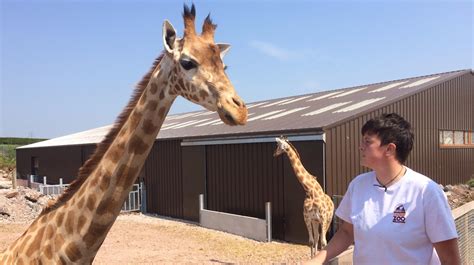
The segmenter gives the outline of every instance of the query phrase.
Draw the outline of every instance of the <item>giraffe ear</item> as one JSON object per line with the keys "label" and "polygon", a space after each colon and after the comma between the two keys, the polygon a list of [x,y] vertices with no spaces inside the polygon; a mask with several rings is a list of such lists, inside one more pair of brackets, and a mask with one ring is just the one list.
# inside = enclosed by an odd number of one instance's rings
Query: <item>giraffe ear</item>
{"label": "giraffe ear", "polygon": [[229,50],[231,46],[230,44],[222,43],[218,43],[216,44],[220,50],[220,58],[223,59],[226,54]]}
{"label": "giraffe ear", "polygon": [[167,20],[165,20],[163,24],[163,43],[165,48],[168,52],[172,52],[175,46],[176,36],[176,31],[171,23]]}

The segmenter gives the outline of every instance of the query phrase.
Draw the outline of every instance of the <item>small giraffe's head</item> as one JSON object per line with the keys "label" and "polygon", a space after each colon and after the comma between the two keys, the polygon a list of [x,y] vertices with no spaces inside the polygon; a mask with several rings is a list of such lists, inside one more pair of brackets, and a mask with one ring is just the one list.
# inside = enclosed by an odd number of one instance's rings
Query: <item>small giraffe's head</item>
{"label": "small giraffe's head", "polygon": [[285,152],[288,152],[290,145],[287,138],[283,136],[279,136],[281,137],[276,137],[275,139],[277,143],[277,146],[274,152],[273,156],[276,157],[280,155]]}
{"label": "small giraffe's head", "polygon": [[193,3],[191,9],[185,5],[183,15],[185,28],[183,38],[177,38],[176,31],[169,21],[165,21],[163,25],[163,39],[165,50],[165,55],[172,59],[171,74],[172,92],[182,96],[187,99],[202,106],[211,111],[217,111],[222,121],[229,125],[244,125],[247,120],[247,109],[244,103],[235,91],[233,86],[225,72],[225,66],[222,60],[224,56],[231,46],[227,44],[214,43],[214,32],[217,26],[213,24],[209,14],[206,18],[203,25],[201,35],[197,34],[195,30],[195,17],[196,11]]}

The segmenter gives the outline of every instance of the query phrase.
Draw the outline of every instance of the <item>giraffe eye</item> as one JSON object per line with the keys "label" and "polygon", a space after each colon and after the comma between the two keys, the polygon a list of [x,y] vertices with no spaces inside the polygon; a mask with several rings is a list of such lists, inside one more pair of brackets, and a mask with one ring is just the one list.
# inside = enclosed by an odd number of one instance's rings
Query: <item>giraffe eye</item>
{"label": "giraffe eye", "polygon": [[226,64],[224,67],[224,70],[227,70],[228,68],[228,66]]}
{"label": "giraffe eye", "polygon": [[187,59],[181,59],[180,62],[181,66],[186,70],[190,70],[197,67],[197,63],[195,61]]}

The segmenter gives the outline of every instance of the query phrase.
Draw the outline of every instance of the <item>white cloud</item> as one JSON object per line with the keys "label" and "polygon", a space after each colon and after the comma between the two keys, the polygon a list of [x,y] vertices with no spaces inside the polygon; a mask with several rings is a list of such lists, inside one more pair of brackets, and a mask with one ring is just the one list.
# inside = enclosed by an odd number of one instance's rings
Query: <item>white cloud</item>
{"label": "white cloud", "polygon": [[250,42],[250,46],[254,47],[255,48],[261,52],[271,57],[281,60],[286,60],[290,59],[294,55],[292,52],[279,47],[271,43],[255,40],[254,40]]}

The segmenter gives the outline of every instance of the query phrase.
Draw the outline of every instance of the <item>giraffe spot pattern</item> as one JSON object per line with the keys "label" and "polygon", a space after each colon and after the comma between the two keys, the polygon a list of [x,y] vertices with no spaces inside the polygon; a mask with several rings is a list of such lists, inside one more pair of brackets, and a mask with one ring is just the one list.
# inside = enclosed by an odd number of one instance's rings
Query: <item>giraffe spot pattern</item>
{"label": "giraffe spot pattern", "polygon": [[160,93],[159,98],[160,100],[164,99],[165,96],[164,91],[163,89]]}
{"label": "giraffe spot pattern", "polygon": [[96,214],[100,215],[111,214],[113,215],[114,214],[114,210],[115,206],[119,203],[112,197],[110,196],[105,199],[99,202],[99,204],[96,211]]}
{"label": "giraffe spot pattern", "polygon": [[134,110],[130,118],[129,132],[130,131],[132,131],[136,129],[138,125],[142,118],[143,114],[141,112]]}
{"label": "giraffe spot pattern", "polygon": [[110,177],[111,179],[110,175],[102,175],[102,180],[101,178],[100,184],[99,186],[102,191],[103,191],[107,190],[110,184]]}
{"label": "giraffe spot pattern", "polygon": [[151,101],[149,102],[148,102],[146,106],[146,110],[151,111],[155,111],[157,109],[158,105],[158,101]]}
{"label": "giraffe spot pattern", "polygon": [[56,220],[57,227],[61,227],[62,225],[65,213],[64,212],[60,212],[60,214],[59,212]]}
{"label": "giraffe spot pattern", "polygon": [[29,257],[31,257],[33,253],[37,251],[42,243],[44,231],[45,230],[43,226],[42,228],[40,228],[38,232],[34,238],[33,242],[31,242],[31,243],[25,254]]}
{"label": "giraffe spot pattern", "polygon": [[72,211],[68,211],[65,226],[66,231],[68,234],[72,234],[74,231],[74,225],[75,215],[73,211],[71,210]]}
{"label": "giraffe spot pattern", "polygon": [[156,94],[157,90],[158,90],[158,86],[154,83],[152,82],[150,85],[150,91],[152,95]]}
{"label": "giraffe spot pattern", "polygon": [[129,152],[132,153],[140,155],[145,153],[145,152],[148,148],[148,146],[139,136],[135,135],[134,135],[130,141]]}
{"label": "giraffe spot pattern", "polygon": [[158,126],[156,126],[154,125],[152,120],[150,119],[148,119],[144,121],[142,128],[144,133],[149,135],[154,133],[155,132],[159,129]]}
{"label": "giraffe spot pattern", "polygon": [[63,236],[60,234],[56,234],[54,241],[54,242],[56,249],[60,249],[63,245],[65,241],[64,240]]}
{"label": "giraffe spot pattern", "polygon": [[165,111],[165,107],[161,107],[159,110],[158,114],[160,119],[164,119]]}
{"label": "giraffe spot pattern", "polygon": [[44,239],[53,239],[54,235],[54,230],[52,225],[48,225],[46,229],[46,233],[45,237],[47,237]]}
{"label": "giraffe spot pattern", "polygon": [[202,90],[199,92],[199,94],[202,99],[203,102],[209,95],[207,92],[208,91]]}
{"label": "giraffe spot pattern", "polygon": [[84,237],[84,241],[87,247],[88,248],[89,248],[95,243],[97,239],[103,237],[104,235],[108,230],[108,225],[104,225],[94,222],[92,222],[88,229],[88,230]]}
{"label": "giraffe spot pattern", "polygon": [[86,217],[85,219],[84,215],[82,215],[78,218],[77,231],[79,232],[81,231],[83,227],[86,222]]}
{"label": "giraffe spot pattern", "polygon": [[52,259],[52,248],[51,244],[47,244],[45,247],[44,252],[45,256],[49,259]]}
{"label": "giraffe spot pattern", "polygon": [[85,200],[85,197],[81,197],[81,198],[78,203],[77,205],[79,210],[81,210],[83,208]]}
{"label": "giraffe spot pattern", "polygon": [[75,262],[79,260],[82,256],[82,255],[79,248],[78,247],[73,241],[66,246],[65,252],[70,261]]}
{"label": "giraffe spot pattern", "polygon": [[87,207],[91,212],[94,208],[96,203],[96,199],[94,195],[92,193],[92,196],[91,194],[87,200]]}

